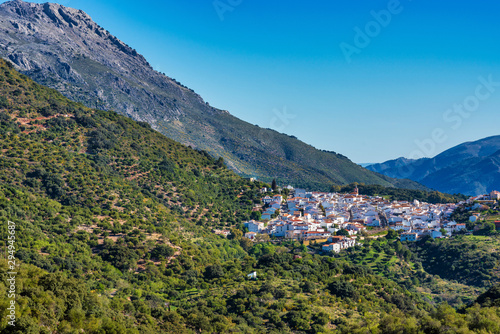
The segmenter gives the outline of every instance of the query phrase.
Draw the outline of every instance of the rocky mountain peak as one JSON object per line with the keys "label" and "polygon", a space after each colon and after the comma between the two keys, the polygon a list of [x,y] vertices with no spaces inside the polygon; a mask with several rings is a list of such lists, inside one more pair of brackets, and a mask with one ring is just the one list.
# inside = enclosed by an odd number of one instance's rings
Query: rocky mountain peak
{"label": "rocky mountain peak", "polygon": [[[74,39],[76,34],[85,37],[84,42],[97,42],[100,38],[102,43],[106,44],[111,43],[117,50],[134,57],[139,56],[144,63],[148,64],[143,58],[138,55],[136,51],[112,35],[106,30],[93,21],[91,17],[82,10],[75,9],[52,3],[37,4],[33,3],[25,2],[21,0],[14,0],[5,3],[0,6],[0,10],[10,16],[12,26],[20,32],[29,35],[34,35],[39,32],[36,27],[43,27],[51,30],[57,28],[64,31],[70,37]],[[42,37],[46,35],[46,31],[44,31]]]}
{"label": "rocky mountain peak", "polygon": [[[194,109],[209,113],[219,112],[205,103],[199,95],[175,81],[155,71],[142,55],[93,21],[91,17],[83,11],[52,3],[37,4],[16,0],[0,4],[0,55],[14,63],[18,70],[30,76],[40,83],[57,89],[70,98],[84,103],[89,106],[104,109],[112,109],[138,120],[154,123],[156,118],[174,119],[187,110]],[[157,87],[153,94],[149,87]]]}

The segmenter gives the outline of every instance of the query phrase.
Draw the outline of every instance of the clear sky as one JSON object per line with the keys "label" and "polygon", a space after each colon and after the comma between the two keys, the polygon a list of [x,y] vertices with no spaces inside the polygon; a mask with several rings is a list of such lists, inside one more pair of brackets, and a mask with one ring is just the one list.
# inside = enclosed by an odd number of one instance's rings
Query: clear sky
{"label": "clear sky", "polygon": [[349,157],[356,162],[379,162],[401,156],[414,157],[421,155],[431,156],[460,143],[500,134],[500,4],[495,1],[444,1],[420,0],[383,1],[367,0],[282,1],[266,0],[153,0],[145,1],[117,0],[62,0],[54,2],[86,11],[96,22],[144,55],[154,68],[174,78],[193,89],[212,105],[225,110],[246,121],[293,135],[317,148],[336,151]]}

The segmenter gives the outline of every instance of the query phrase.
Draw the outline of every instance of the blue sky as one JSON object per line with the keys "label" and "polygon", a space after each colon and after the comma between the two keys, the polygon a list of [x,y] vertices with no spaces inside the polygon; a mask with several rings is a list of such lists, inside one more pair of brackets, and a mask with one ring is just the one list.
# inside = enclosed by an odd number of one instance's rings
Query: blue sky
{"label": "blue sky", "polygon": [[[409,0],[387,1],[340,0],[334,1],[190,0],[133,1],[125,0],[63,0],[54,2],[86,11],[96,22],[144,55],[153,67],[192,88],[211,104],[251,123],[285,132],[319,148],[339,152],[358,162],[379,162],[401,156],[412,157],[431,156],[460,143],[500,134],[500,85],[494,83],[500,80],[500,4],[493,2]],[[460,113],[452,106],[466,102],[468,108]],[[284,110],[290,117],[283,122],[276,115]]]}

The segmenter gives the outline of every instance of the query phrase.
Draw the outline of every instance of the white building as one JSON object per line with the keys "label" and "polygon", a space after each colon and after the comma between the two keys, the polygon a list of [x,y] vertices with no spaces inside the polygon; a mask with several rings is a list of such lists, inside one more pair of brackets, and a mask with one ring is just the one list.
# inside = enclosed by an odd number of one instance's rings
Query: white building
{"label": "white building", "polygon": [[258,233],[252,232],[248,232],[246,233],[245,234],[245,238],[247,238],[251,240],[254,240],[257,234]]}
{"label": "white building", "polygon": [[341,249],[341,247],[340,243],[331,243],[329,244],[325,244],[322,246],[322,250],[326,252],[332,252],[330,253],[336,252],[334,253],[339,253]]}
{"label": "white building", "polygon": [[273,200],[271,197],[267,196],[266,196],[261,200],[265,203],[263,204],[268,204],[272,202]]}
{"label": "white building", "polygon": [[433,239],[436,238],[441,238],[443,236],[441,232],[441,231],[436,230],[432,230],[431,232],[430,230],[430,234]]}
{"label": "white building", "polygon": [[248,230],[249,232],[253,232],[258,233],[262,230],[263,230],[265,225],[264,224],[263,222],[259,222],[252,220],[251,221],[245,222],[244,225]]}
{"label": "white building", "polygon": [[419,238],[418,237],[417,233],[402,233],[400,237],[400,240],[403,241],[415,241]]}

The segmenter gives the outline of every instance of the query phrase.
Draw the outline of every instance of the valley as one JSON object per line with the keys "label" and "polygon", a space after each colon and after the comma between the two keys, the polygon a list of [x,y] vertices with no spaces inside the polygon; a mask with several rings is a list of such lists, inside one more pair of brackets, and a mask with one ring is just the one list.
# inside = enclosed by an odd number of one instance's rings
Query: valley
{"label": "valley", "polygon": [[[335,255],[326,254],[314,244],[307,246],[299,239],[253,241],[244,235],[244,223],[253,217],[254,209],[277,197],[300,206],[300,201],[285,198],[289,190],[283,189],[283,197],[268,184],[241,178],[225,167],[222,160],[174,142],[153,130],[145,123],[137,123],[115,113],[91,109],[68,100],[55,91],[37,84],[15,71],[9,63],[0,61],[0,87],[5,100],[0,116],[1,155],[0,216],[3,222],[12,221],[16,224],[17,320],[14,326],[7,324],[5,301],[1,307],[0,333],[52,332],[125,333],[262,332],[328,332],[349,333],[362,332],[368,327],[373,332],[387,333],[396,320],[398,328],[448,327],[453,320],[452,328],[494,329],[496,321],[477,326],[473,319],[496,319],[497,306],[467,306],[479,295],[497,283],[496,259],[488,254],[488,242],[496,242],[496,235],[482,241],[485,246],[475,250],[473,257],[484,256],[492,259],[493,266],[484,265],[481,282],[446,276],[431,265],[441,256],[440,245],[452,247],[461,239],[417,241],[418,247],[398,241],[398,235],[383,229],[378,238],[367,237]],[[370,203],[367,195],[335,195],[343,201]],[[295,197],[324,196],[295,189]],[[1,259],[2,274],[5,279],[7,261]],[[460,313],[440,301],[466,309]],[[228,236],[214,233],[215,229],[230,231]],[[322,218],[319,210],[305,215]],[[378,197],[378,203],[390,205],[383,197]],[[254,271],[258,280],[246,278]],[[360,184],[357,192],[369,191]],[[325,211],[330,209],[325,200],[322,205]],[[445,322],[440,312],[448,313]],[[356,228],[360,223],[348,222]],[[3,279],[0,289],[6,290]]]}
{"label": "valley", "polygon": [[[0,3],[0,227],[0,334],[157,334],[234,333],[257,334],[373,334],[500,333],[500,135],[464,143],[429,158],[415,160],[400,158],[379,164],[357,164],[336,151],[319,149],[290,135],[251,124],[209,104],[190,87],[154,69],[143,55],[94,21],[85,11],[53,3],[33,3],[15,0]],[[250,48],[253,37],[231,29],[245,17],[258,25],[244,28],[264,43],[265,37],[257,31],[266,23],[261,11],[250,14],[255,3],[229,3],[214,3],[216,24],[201,25],[204,7],[190,5],[188,16],[182,3],[135,4],[126,24],[140,32],[160,13],[162,21],[177,25],[168,32],[182,45],[199,43],[218,52],[213,65],[229,54],[249,56],[242,71],[258,58],[263,66],[276,56],[276,73],[287,67],[291,86],[279,87],[280,78],[275,77],[276,95],[297,95],[311,103],[303,111],[318,119],[318,127],[300,129],[314,139],[317,131],[326,147],[359,147],[351,154],[369,154],[403,147],[404,139],[397,131],[406,112],[428,89],[417,85],[427,71],[412,69],[412,80],[390,90],[390,75],[402,74],[396,48],[404,42],[391,35],[403,20],[389,27],[393,2],[368,17],[387,20],[383,36],[371,35],[366,45],[350,61],[347,76],[341,76],[347,65],[322,61],[318,55],[319,12],[341,4],[317,4],[318,8],[300,8],[300,19],[309,22],[294,33],[294,42],[306,35],[308,43],[292,45],[273,53],[286,34],[300,26],[293,19],[278,31],[268,30],[274,44],[262,54],[237,47],[241,43]],[[361,38],[376,22],[371,19],[362,29],[355,25],[356,38]],[[110,16],[111,1],[93,8],[90,0],[84,4]],[[391,56],[376,56],[386,39],[391,42]],[[384,145],[384,123],[391,124],[392,145]],[[322,77],[308,76],[317,67],[333,85],[323,87]],[[131,23],[146,12],[148,21],[137,27]],[[383,72],[382,82],[369,73],[375,68]],[[183,35],[194,31],[204,38],[191,40]],[[243,91],[254,99],[267,99],[251,90]],[[177,10],[160,12],[158,8],[175,5]],[[328,18],[328,30],[341,24]],[[227,52],[214,47],[214,35]],[[195,17],[196,27],[181,25]],[[232,35],[210,33],[226,28]],[[181,49],[173,49],[161,56],[168,57]],[[390,58],[389,70],[379,66]],[[360,161],[380,161],[368,155]],[[305,77],[294,82],[295,71]],[[278,9],[284,14],[295,4]],[[419,56],[411,54],[412,67]],[[119,4],[125,13],[128,1]],[[316,34],[306,34],[311,25]],[[410,88],[412,100],[403,91]],[[364,118],[354,111],[365,110]],[[335,68],[330,78],[326,70]]]}

